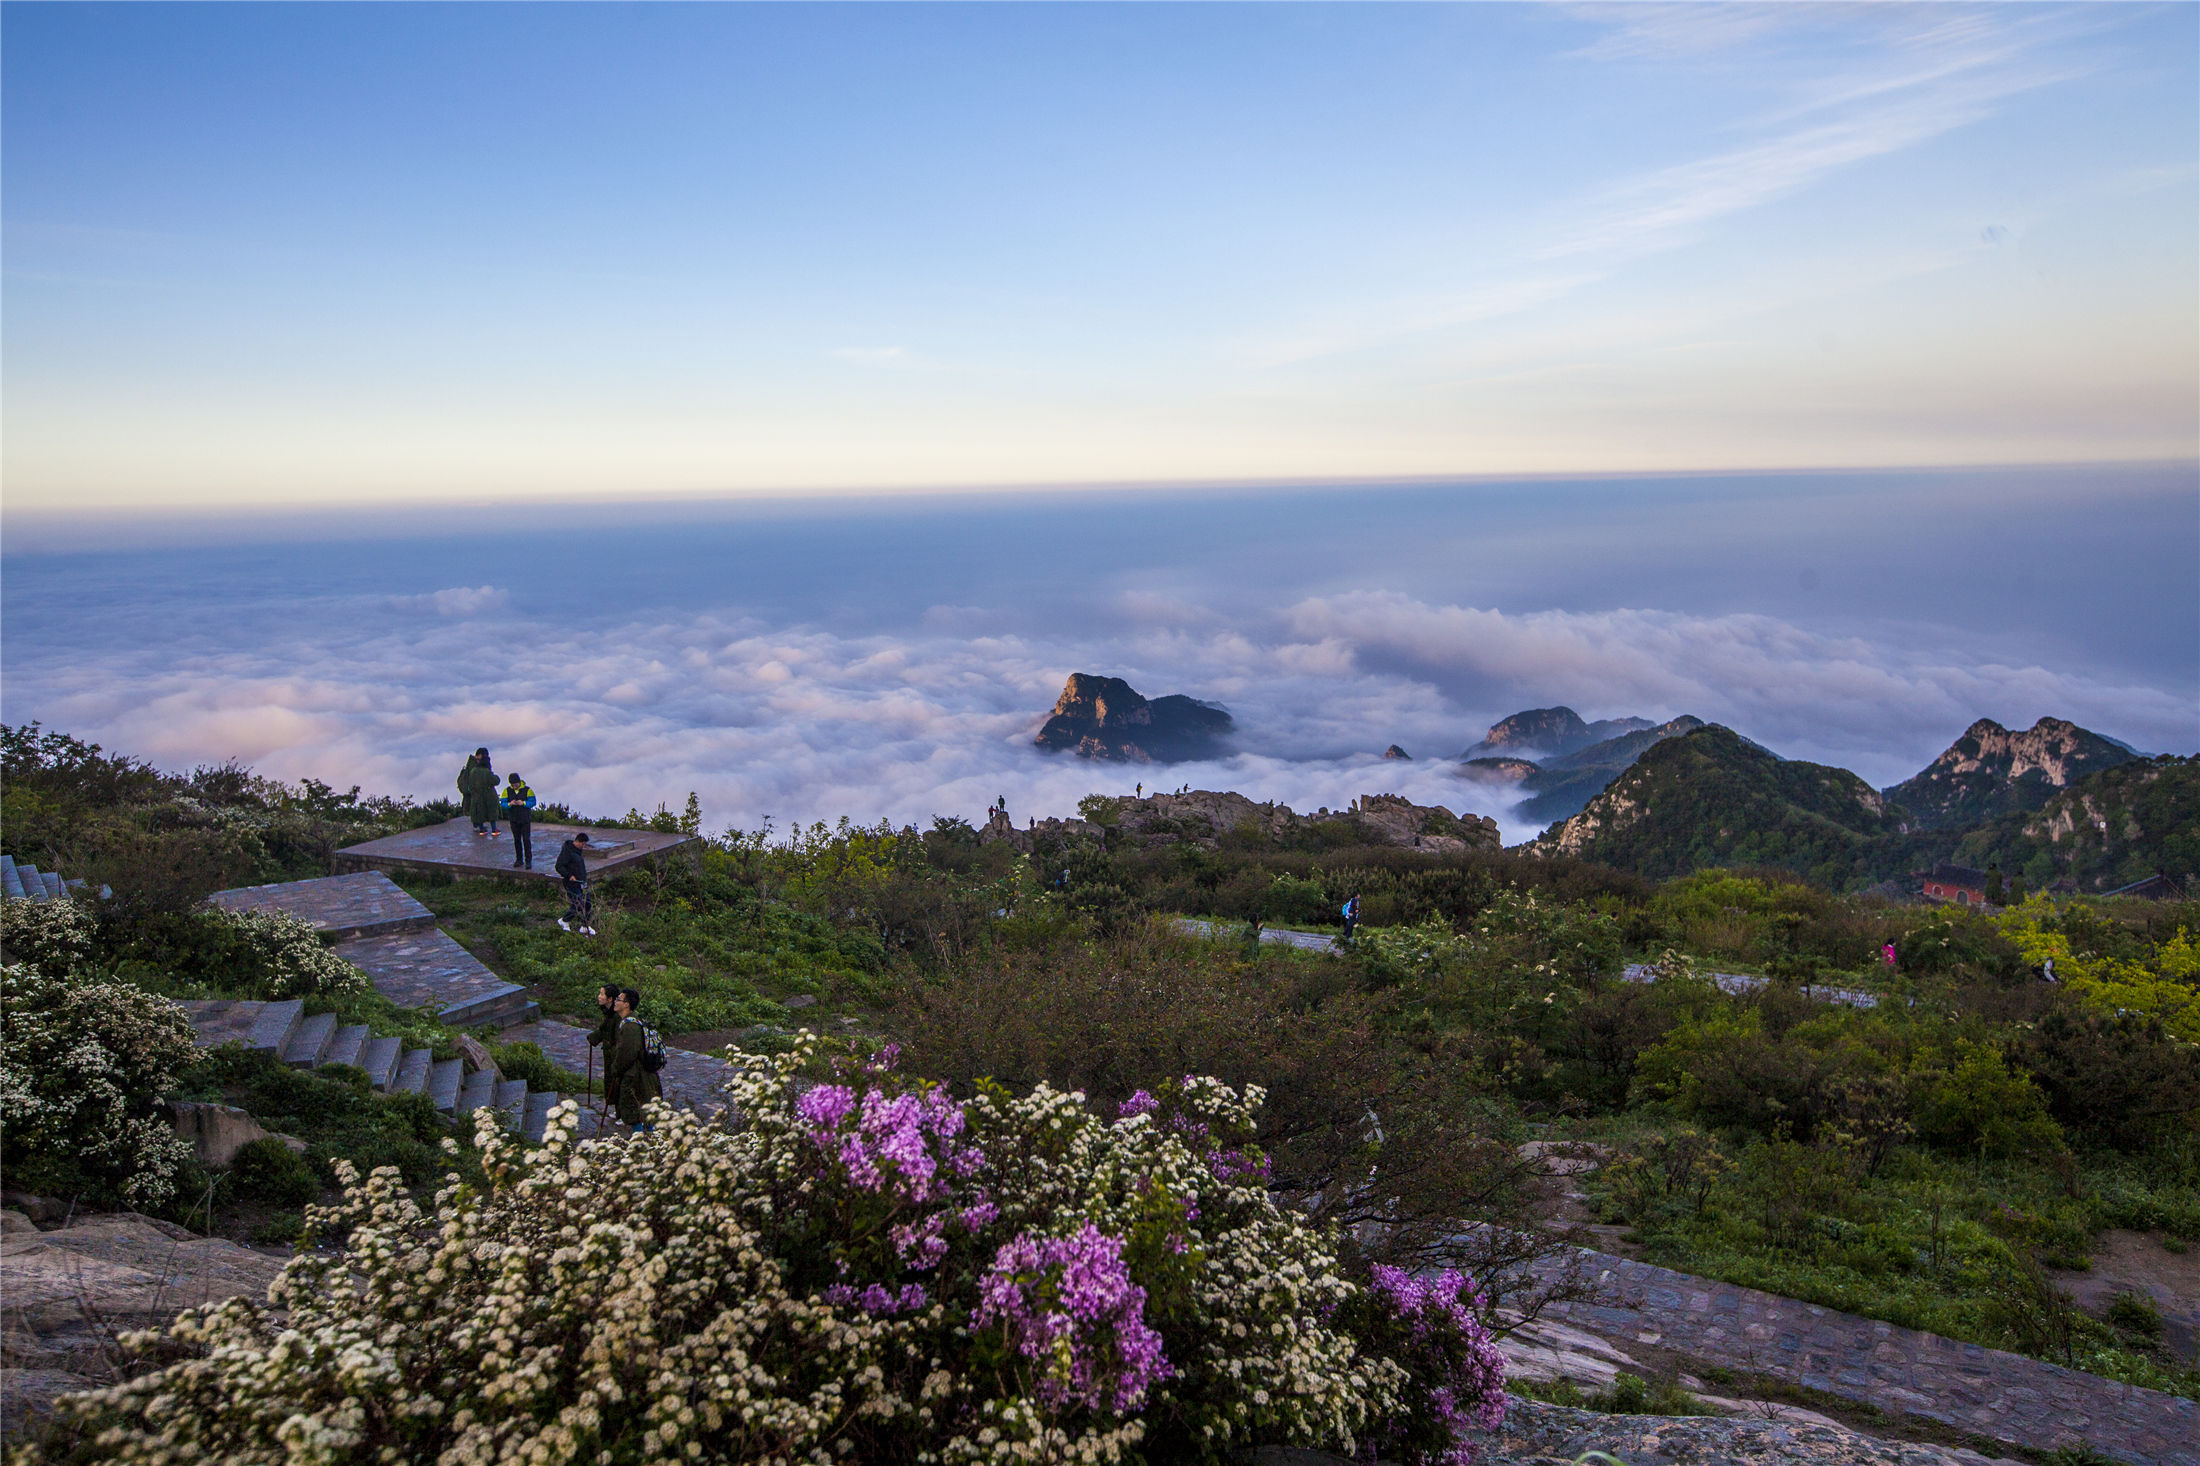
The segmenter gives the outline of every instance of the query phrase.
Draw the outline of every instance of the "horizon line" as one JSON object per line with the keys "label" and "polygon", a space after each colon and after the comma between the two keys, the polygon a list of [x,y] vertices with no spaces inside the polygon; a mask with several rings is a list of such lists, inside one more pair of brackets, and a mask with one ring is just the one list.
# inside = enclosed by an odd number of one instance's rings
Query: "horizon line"
{"label": "horizon line", "polygon": [[509,492],[392,499],[349,498],[306,504],[239,499],[170,506],[148,503],[119,503],[88,508],[12,507],[0,496],[0,554],[45,554],[173,541],[193,530],[233,529],[248,516],[260,529],[244,537],[263,542],[323,538],[332,529],[374,538],[424,514],[473,509],[577,511],[586,519],[607,510],[651,515],[705,509],[790,515],[929,503],[942,508],[973,507],[1021,493],[1089,500],[1136,499],[1165,490],[1219,495],[1540,484],[1740,479],[1758,477],[1829,478],[1917,474],[2040,473],[2061,470],[2188,470],[2200,478],[2200,451],[2191,456],[1684,468],[1485,471],[1451,473],[1020,481],[1000,483],[653,491]]}

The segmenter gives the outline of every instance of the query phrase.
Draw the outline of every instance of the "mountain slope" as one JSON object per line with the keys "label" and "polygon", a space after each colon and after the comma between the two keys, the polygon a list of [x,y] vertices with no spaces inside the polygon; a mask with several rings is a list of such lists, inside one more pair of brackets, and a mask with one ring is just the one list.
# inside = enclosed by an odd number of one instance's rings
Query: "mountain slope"
{"label": "mountain slope", "polygon": [[2131,761],[2135,756],[2126,746],[2063,720],[2043,717],[2029,730],[2016,733],[1989,719],[1979,719],[1928,767],[1915,776],[1882,792],[1889,801],[1900,805],[1914,829],[1963,829],[2044,806],[2057,792],[2102,771]]}
{"label": "mountain slope", "polygon": [[1786,868],[1837,888],[1866,878],[1880,859],[1899,853],[1899,843],[1882,839],[1897,829],[1880,794],[1848,770],[1780,759],[1722,726],[1710,725],[1656,743],[1577,815],[1551,828],[1527,847],[1537,854],[1576,856],[1662,878],[1713,865],[1766,865]]}
{"label": "mountain slope", "polygon": [[1701,719],[1685,715],[1667,723],[1631,731],[1544,762],[1539,769],[1518,781],[1531,795],[1514,811],[1519,817],[1543,823],[1566,819],[1580,812],[1651,746],[1707,726]]}
{"label": "mountain slope", "polygon": [[2051,795],[2039,809],[2007,815],[1963,836],[1956,848],[1957,861],[1982,869],[1993,863],[2036,888],[2067,877],[2085,891],[2113,889],[2159,872],[2185,879],[2200,871],[2200,757],[2164,756],[2123,761]]}

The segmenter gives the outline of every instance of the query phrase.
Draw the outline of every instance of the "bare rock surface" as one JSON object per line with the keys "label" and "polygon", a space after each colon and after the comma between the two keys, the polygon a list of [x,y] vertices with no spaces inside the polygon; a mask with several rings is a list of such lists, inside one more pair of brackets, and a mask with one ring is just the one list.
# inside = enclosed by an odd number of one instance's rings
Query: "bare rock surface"
{"label": "bare rock surface", "polygon": [[1993,1466],[1995,1460],[1970,1451],[1918,1443],[1873,1439],[1826,1420],[1767,1420],[1738,1417],[1673,1417],[1616,1415],[1552,1405],[1515,1396],[1509,1399],[1506,1420],[1498,1430],[1470,1432],[1480,1466],[1566,1466],[1590,1451],[1601,1451],[1630,1466],[1874,1466]]}
{"label": "bare rock surface", "polygon": [[85,1216],[63,1229],[0,1239],[0,1423],[0,1437],[15,1438],[27,1419],[44,1415],[57,1395],[111,1381],[123,1356],[115,1340],[122,1333],[164,1324],[180,1311],[237,1296],[263,1297],[287,1258],[213,1237],[200,1237],[177,1225],[131,1213]]}
{"label": "bare rock surface", "polygon": [[215,1170],[229,1169],[241,1148],[260,1139],[277,1138],[296,1153],[303,1153],[307,1147],[301,1139],[265,1130],[247,1111],[229,1105],[192,1101],[169,1101],[168,1110],[177,1134],[192,1145],[199,1162]]}

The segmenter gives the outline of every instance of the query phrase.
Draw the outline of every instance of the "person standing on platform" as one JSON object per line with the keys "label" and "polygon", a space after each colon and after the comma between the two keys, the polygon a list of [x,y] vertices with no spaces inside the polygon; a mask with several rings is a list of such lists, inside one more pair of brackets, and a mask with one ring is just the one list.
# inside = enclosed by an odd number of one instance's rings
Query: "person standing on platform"
{"label": "person standing on platform", "polygon": [[476,750],[458,776],[457,785],[462,797],[463,812],[472,822],[475,835],[494,838],[500,814],[497,801],[498,782],[492,766],[488,750],[484,747]]}
{"label": "person standing on platform", "polygon": [[596,935],[592,922],[593,910],[585,854],[591,838],[586,830],[576,832],[561,845],[554,868],[561,881],[568,900],[568,913],[557,922],[561,929],[587,935]]}
{"label": "person standing on platform", "polygon": [[509,774],[499,802],[510,825],[514,851],[513,868],[532,869],[534,865],[531,842],[532,812],[536,805],[536,796],[517,772]]}

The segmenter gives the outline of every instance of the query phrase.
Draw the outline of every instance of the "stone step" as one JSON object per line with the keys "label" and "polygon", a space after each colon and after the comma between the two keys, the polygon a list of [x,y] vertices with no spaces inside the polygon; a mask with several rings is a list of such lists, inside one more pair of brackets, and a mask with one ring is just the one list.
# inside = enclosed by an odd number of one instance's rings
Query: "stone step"
{"label": "stone step", "polygon": [[248,1047],[256,1051],[280,1055],[286,1048],[303,1017],[304,1002],[301,998],[277,1002],[269,1002],[260,1010],[245,1041]]}
{"label": "stone step", "polygon": [[462,1120],[474,1110],[493,1104],[498,1079],[493,1071],[481,1070],[465,1077],[454,1107],[454,1114]]}
{"label": "stone step", "polygon": [[281,1056],[286,1064],[296,1067],[310,1068],[322,1062],[334,1038],[339,1022],[336,1014],[318,1014],[303,1019],[284,1048]]}
{"label": "stone step", "polygon": [[531,1142],[541,1142],[545,1133],[550,1110],[565,1097],[553,1092],[531,1091],[526,1097],[521,1116],[519,1131],[522,1138]]}
{"label": "stone step", "polygon": [[362,936],[339,944],[333,949],[338,956],[363,970],[379,993],[401,1006],[419,1009],[436,1008],[443,1022],[458,1027],[518,1022],[529,1001],[524,989],[497,976],[447,933],[433,928]]}
{"label": "stone step", "polygon": [[394,1078],[403,1047],[402,1039],[394,1037],[371,1038],[363,1047],[357,1065],[366,1072],[372,1085],[378,1089],[388,1089]]}
{"label": "stone step", "polygon": [[408,1049],[403,1052],[398,1065],[396,1076],[390,1087],[392,1093],[405,1093],[416,1094],[425,1092],[433,1057],[432,1051],[427,1049]]}
{"label": "stone step", "polygon": [[195,1045],[213,1049],[229,1042],[242,1042],[248,1038],[265,1003],[257,1000],[183,1000],[178,1003],[193,1025]]}
{"label": "stone step", "polygon": [[11,856],[0,855],[0,893],[11,899],[27,899],[27,891],[15,862]]}
{"label": "stone step", "polygon": [[229,911],[260,910],[282,912],[306,921],[332,943],[367,935],[429,928],[434,926],[434,914],[378,871],[223,890],[208,898],[213,905]]}
{"label": "stone step", "polygon": [[438,1111],[449,1113],[455,1108],[464,1078],[464,1063],[459,1058],[434,1062],[430,1069],[426,1091]]}
{"label": "stone step", "polygon": [[522,1109],[530,1089],[524,1080],[511,1079],[502,1081],[496,1086],[494,1104],[499,1111],[507,1128],[517,1129],[522,1116]]}
{"label": "stone step", "polygon": [[358,1065],[363,1047],[372,1035],[367,1026],[355,1024],[339,1027],[321,1061],[325,1065],[339,1064]]}

